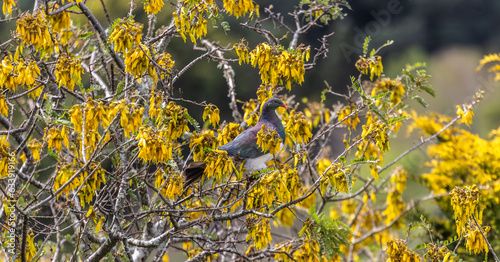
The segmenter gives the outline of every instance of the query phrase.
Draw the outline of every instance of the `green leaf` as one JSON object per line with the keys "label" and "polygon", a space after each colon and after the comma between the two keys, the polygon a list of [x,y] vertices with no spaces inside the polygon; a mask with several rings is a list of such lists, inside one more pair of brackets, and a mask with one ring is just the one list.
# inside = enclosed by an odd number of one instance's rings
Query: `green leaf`
{"label": "green leaf", "polygon": [[351,164],[356,164],[354,163],[362,162],[366,161],[366,158],[364,157],[360,157],[362,158],[359,158],[351,160]]}
{"label": "green leaf", "polygon": [[412,97],[411,95],[411,98],[419,103],[424,107],[427,108],[429,105],[423,98],[417,95],[413,95]]}
{"label": "green leaf", "polygon": [[384,98],[390,96],[391,92],[392,91],[386,91],[388,92],[380,93],[372,97],[372,99],[376,100],[379,99]]}
{"label": "green leaf", "polygon": [[422,85],[418,87],[423,90],[432,96],[435,97],[435,92],[433,88],[430,86]]}
{"label": "green leaf", "polygon": [[370,40],[371,42],[371,38],[372,37],[368,36],[364,39],[363,48],[363,57],[367,57],[366,56],[368,52],[368,48]]}
{"label": "green leaf", "polygon": [[184,115],[184,118],[186,118],[190,124],[194,127],[197,132],[200,132],[201,128],[200,130],[200,124],[191,116],[186,112]]}
{"label": "green leaf", "polygon": [[390,119],[388,123],[391,124],[392,124],[402,121],[406,120],[408,118],[405,116],[402,116],[398,117]]}
{"label": "green leaf", "polygon": [[48,153],[48,154],[54,158],[58,163],[59,160],[57,154],[54,152],[53,152],[49,147],[47,151]]}

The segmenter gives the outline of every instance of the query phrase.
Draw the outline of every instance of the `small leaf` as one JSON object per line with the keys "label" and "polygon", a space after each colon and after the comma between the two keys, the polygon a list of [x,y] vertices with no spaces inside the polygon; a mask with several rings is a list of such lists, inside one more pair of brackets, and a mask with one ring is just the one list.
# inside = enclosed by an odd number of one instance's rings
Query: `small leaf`
{"label": "small leaf", "polygon": [[429,104],[421,97],[417,95],[412,96],[410,97],[419,103],[424,107],[425,107],[425,108],[429,106]]}

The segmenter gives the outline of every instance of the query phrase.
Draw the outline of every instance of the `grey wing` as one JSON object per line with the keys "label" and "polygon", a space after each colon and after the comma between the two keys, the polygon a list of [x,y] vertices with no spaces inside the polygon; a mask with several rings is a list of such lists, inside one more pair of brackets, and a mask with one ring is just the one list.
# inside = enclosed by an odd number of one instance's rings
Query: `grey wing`
{"label": "grey wing", "polygon": [[255,158],[261,156],[265,154],[262,150],[257,144],[257,139],[256,135],[259,129],[252,128],[247,130],[246,130],[235,138],[234,140],[220,147],[221,150],[227,151],[229,155],[234,156],[239,154],[239,157],[244,159],[251,158]]}

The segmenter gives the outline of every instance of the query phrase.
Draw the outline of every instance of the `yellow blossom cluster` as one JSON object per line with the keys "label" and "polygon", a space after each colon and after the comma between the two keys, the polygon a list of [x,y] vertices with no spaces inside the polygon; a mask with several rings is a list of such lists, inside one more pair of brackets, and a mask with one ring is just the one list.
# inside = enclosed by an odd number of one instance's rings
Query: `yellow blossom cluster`
{"label": "yellow blossom cluster", "polygon": [[81,75],[83,72],[83,68],[80,63],[80,60],[76,60],[72,58],[72,55],[64,53],[59,56],[56,65],[55,76],[58,82],[59,88],[64,85],[73,92],[75,84],[81,85]]}
{"label": "yellow blossom cluster", "polygon": [[257,93],[258,100],[261,105],[262,105],[269,99],[273,97],[273,92],[275,88],[275,85],[271,85],[261,84],[257,90],[256,95]]}
{"label": "yellow blossom cluster", "polygon": [[[8,140],[8,136],[4,135],[0,136],[0,178],[8,176],[9,160],[12,156],[9,154],[12,154],[12,149],[10,149],[10,144]],[[16,157],[13,157],[16,163],[17,163],[17,161]]]}
{"label": "yellow blossom cluster", "polygon": [[282,51],[276,46],[271,46],[266,43],[261,43],[253,50],[249,52],[247,46],[242,42],[233,46],[239,57],[240,64],[243,62],[249,63],[254,67],[258,67],[262,82],[267,85],[274,85],[281,84],[285,85],[288,90],[291,90],[291,84],[296,83],[301,84],[304,80],[305,69],[304,64],[309,58],[310,48],[301,45],[294,50],[286,50]]}
{"label": "yellow blossom cluster", "polygon": [[[164,162],[172,158],[173,142],[180,137],[187,131],[189,131],[187,124],[188,122],[184,116],[185,116],[187,110],[181,106],[176,105],[173,101],[162,108],[156,108],[155,114],[162,121],[157,121],[157,127],[151,127],[146,125],[139,128],[139,132],[136,138],[139,142],[139,157],[146,161],[152,161],[156,163],[160,162]],[[138,115],[142,118],[143,108],[140,108]],[[154,104],[150,106],[155,106]]]}
{"label": "yellow blossom cluster", "polygon": [[461,117],[461,122],[466,124],[469,126],[471,123],[472,125],[472,118],[474,115],[474,114],[470,105],[469,108],[465,108],[465,105],[463,110],[458,104],[456,107],[457,109],[456,114]]}
{"label": "yellow blossom cluster", "polygon": [[254,4],[252,0],[224,0],[223,2],[223,6],[226,10],[226,12],[237,17],[244,16],[247,12],[251,12],[255,11],[257,16],[259,16],[259,6]]}
{"label": "yellow blossom cluster", "polygon": [[249,216],[247,219],[247,223],[248,233],[246,238],[246,242],[247,241],[253,240],[253,244],[250,246],[249,251],[253,247],[258,250],[266,247],[270,244],[272,239],[271,235],[271,231],[270,224],[268,220],[263,218],[258,221],[255,221],[255,217]]}
{"label": "yellow blossom cluster", "polygon": [[[81,189],[78,193],[82,207],[85,207],[86,202],[88,205],[92,201],[96,191],[101,187],[101,185],[106,183],[105,176],[105,170],[101,167],[96,164],[92,163],[90,166],[90,170],[94,171],[91,176],[87,170],[80,173],[77,177],[73,179],[71,183],[62,190],[57,196],[58,197],[64,193],[67,199],[71,192],[75,191],[81,187]],[[59,166],[56,177],[55,176],[53,187],[54,191],[58,191],[66,183],[77,173],[77,169],[68,164],[69,165]]]}
{"label": "yellow blossom cluster", "polygon": [[198,0],[194,1],[181,1],[183,6],[175,12],[173,14],[177,30],[180,34],[184,41],[186,41],[186,35],[189,35],[191,42],[196,43],[196,39],[199,39],[207,34],[207,20],[205,16],[217,16],[217,5],[214,4],[213,0]]}
{"label": "yellow blossom cluster", "polygon": [[165,172],[164,173],[162,169],[158,169],[155,173],[155,188],[158,189],[161,194],[171,200],[182,193],[183,187],[183,176],[178,172]]}
{"label": "yellow blossom cluster", "polygon": [[242,107],[244,114],[243,118],[248,126],[251,126],[256,125],[254,124],[258,122],[259,117],[256,111],[257,104],[256,101],[257,100],[251,99],[250,100],[244,103]]}
{"label": "yellow blossom cluster", "polygon": [[387,243],[387,250],[386,252],[389,258],[385,261],[387,262],[421,262],[420,258],[417,253],[416,253],[407,247],[405,241],[404,241],[400,239],[395,239],[397,240],[392,240]]}
{"label": "yellow blossom cluster", "polygon": [[274,129],[267,129],[265,125],[262,125],[260,131],[258,131],[257,136],[257,145],[261,148],[263,152],[267,152],[268,151],[273,155],[274,155],[280,151],[281,147],[282,140]]}
{"label": "yellow blossom cluster", "polygon": [[16,22],[16,32],[18,36],[24,43],[28,45],[32,44],[36,50],[42,50],[48,48],[50,48],[53,44],[51,36],[49,32],[49,24],[41,12],[37,12],[36,14],[32,15],[26,11]]}
{"label": "yellow blossom cluster", "polygon": [[121,52],[125,54],[136,46],[140,45],[140,41],[142,40],[142,34],[143,24],[137,23],[132,19],[119,19],[113,26],[113,30],[108,38],[107,43],[113,43],[115,52]]}
{"label": "yellow blossom cluster", "polygon": [[[21,58],[18,59],[13,62],[11,56],[5,56],[0,65],[0,86],[5,87],[11,91],[15,91],[18,86],[24,85],[28,87],[32,87],[35,83],[35,79],[40,75],[40,69],[35,61],[26,61]],[[41,88],[38,88],[28,94],[33,97],[38,97],[41,91]]]}
{"label": "yellow blossom cluster", "polygon": [[285,143],[291,147],[292,147],[292,141],[295,143],[305,144],[308,143],[310,138],[312,137],[311,128],[305,115],[301,112],[296,112],[295,110],[291,110],[288,118],[285,125],[285,131],[288,136],[287,137]]}
{"label": "yellow blossom cluster", "polygon": [[342,163],[336,163],[332,165],[331,161],[326,158],[323,158],[318,161],[317,167],[317,171],[320,176],[324,174],[324,178],[322,179],[321,188],[321,192],[326,192],[326,188],[329,182],[330,186],[336,189],[337,192],[343,192],[348,193],[350,189],[356,180],[354,176],[352,180],[348,184],[347,175],[351,172],[350,168],[342,168]]}
{"label": "yellow blossom cluster", "polygon": [[[488,253],[489,249],[487,244],[479,229],[475,224],[475,223],[471,221],[467,227],[467,234],[465,238],[466,242],[465,241],[466,248],[469,252],[469,254],[471,254],[473,250],[475,255],[482,252]],[[482,227],[482,229],[485,236],[486,237],[491,228],[488,226]],[[477,224],[481,225],[481,220],[479,220]]]}
{"label": "yellow blossom cluster", "polygon": [[307,237],[302,241],[302,245],[300,247],[297,251],[293,256],[296,261],[309,261],[320,262],[320,248],[316,240],[312,239],[311,240],[309,236],[305,236]]}
{"label": "yellow blossom cluster", "polygon": [[455,262],[455,255],[445,246],[438,248],[435,244],[431,243],[428,244],[427,245],[427,251],[424,255],[424,259],[425,259],[429,258],[431,262],[432,261]]}
{"label": "yellow blossom cluster", "polygon": [[356,130],[356,127],[360,120],[358,116],[358,113],[353,113],[356,109],[356,105],[350,105],[343,107],[338,113],[338,121],[344,120],[340,123],[347,126],[349,130],[354,129],[352,130]]}
{"label": "yellow blossom cluster", "polygon": [[[373,97],[379,94],[390,92],[390,96],[389,100],[393,106],[401,102],[402,98],[405,93],[405,85],[399,80],[393,80],[389,78],[380,78],[374,83],[371,95]],[[378,98],[376,104],[378,106],[381,104],[382,98]]]}
{"label": "yellow blossom cluster", "polygon": [[[386,209],[381,213],[386,216],[385,220],[386,224],[392,223],[405,209],[406,205],[402,198],[402,194],[406,187],[407,173],[406,169],[399,168],[394,171],[395,173],[391,176],[392,187],[389,188],[389,190],[386,201]],[[396,223],[397,228],[403,224]]]}
{"label": "yellow blossom cluster", "polygon": [[67,148],[71,148],[70,147],[66,126],[61,127],[59,126],[54,126],[52,127],[46,127],[45,130],[43,140],[47,142],[47,146],[50,150],[51,149],[57,153],[61,153],[63,148],[63,141]]}
{"label": "yellow blossom cluster", "polygon": [[[432,112],[428,115],[424,115],[420,116],[414,111],[411,112],[411,118],[415,121],[408,127],[408,133],[410,133],[417,128],[421,130],[423,134],[428,135],[433,135],[437,133],[443,129],[445,125],[451,121],[450,117],[442,115]],[[448,141],[452,138],[452,134],[458,132],[458,130],[452,126],[445,130],[438,135],[438,139],[441,141]]]}
{"label": "yellow blossom cluster", "polygon": [[143,126],[139,128],[139,132],[136,137],[136,140],[139,140],[138,146],[139,150],[139,158],[146,162],[152,161],[154,163],[158,163],[165,162],[172,159],[172,144],[171,140],[167,137],[168,130],[158,130],[155,128],[148,126]]}
{"label": "yellow blossom cluster", "polygon": [[93,198],[96,194],[96,193],[100,188],[102,184],[106,184],[105,174],[105,170],[101,166],[97,166],[97,164],[92,163],[89,170],[94,171],[92,170],[97,169],[90,175],[86,169],[81,176],[82,180],[87,178],[84,185],[78,193],[81,203],[82,207],[85,207],[85,203],[88,204],[92,203]]}
{"label": "yellow blossom cluster", "polygon": [[8,13],[11,17],[12,13],[12,9],[15,5],[16,7],[16,2],[13,0],[3,0],[3,4],[2,9],[4,15],[5,15]]}
{"label": "yellow blossom cluster", "polygon": [[[43,14],[48,18],[50,27],[53,32],[60,32],[64,30],[69,29],[71,25],[71,21],[70,19],[69,12],[64,11],[53,15],[50,15],[46,13]],[[49,12],[57,11],[56,10],[61,7],[57,3],[49,7]]]}
{"label": "yellow blossom cluster", "polygon": [[147,14],[153,13],[154,14],[158,13],[164,5],[164,4],[163,0],[145,0],[144,3],[144,10],[145,10]]}
{"label": "yellow blossom cluster", "polygon": [[283,202],[287,202],[298,197],[300,191],[301,183],[296,170],[291,168],[283,168],[279,167],[279,168],[270,172],[264,173],[261,174],[261,178],[250,192],[247,205],[247,208],[252,209],[257,209],[263,206],[270,206],[274,201]]}
{"label": "yellow blossom cluster", "polygon": [[62,0],[62,4],[63,4],[67,1],[73,3],[77,3],[77,4],[84,1],[85,0]]}
{"label": "yellow blossom cluster", "polygon": [[382,122],[378,121],[374,122],[370,122],[370,124],[367,120],[367,122],[363,127],[362,126],[363,130],[361,137],[364,139],[370,139],[375,142],[376,146],[380,149],[381,152],[385,152],[389,150],[389,141],[388,128],[386,124]]}
{"label": "yellow blossom cluster", "polygon": [[200,133],[194,131],[190,137],[190,142],[189,146],[193,153],[193,161],[203,161],[207,156],[209,151],[215,150],[219,147],[218,141],[212,130],[205,130]]}
{"label": "yellow blossom cluster", "polygon": [[202,118],[204,122],[208,117],[210,124],[214,127],[219,124],[220,120],[219,111],[218,107],[212,104],[210,104],[205,107]]}
{"label": "yellow blossom cluster", "polygon": [[483,59],[480,60],[479,65],[477,68],[477,71],[480,71],[486,64],[494,62],[498,62],[496,64],[488,68],[488,72],[494,72],[495,74],[494,82],[495,81],[500,81],[500,55],[498,54],[491,54],[483,56]]}
{"label": "yellow blossom cluster", "polygon": [[159,69],[160,79],[165,79],[165,77],[169,77],[172,72],[172,69],[175,63],[171,58],[171,55],[168,53],[160,53],[156,58],[156,64],[160,67]]}
{"label": "yellow blossom cluster", "polygon": [[[371,174],[375,179],[379,179],[377,165],[381,165],[383,162],[383,152],[379,145],[376,144],[380,142],[374,139],[373,140],[374,134],[372,134],[364,137],[368,137],[371,139],[363,139],[357,146],[357,151],[355,155],[358,158],[364,158],[370,161],[376,161],[376,163],[370,163]],[[363,130],[372,125],[377,126],[380,121],[377,116],[374,116],[371,112],[367,112],[366,117],[367,121],[363,127]],[[346,146],[348,145],[346,142]]]}
{"label": "yellow blossom cluster", "polygon": [[478,208],[480,193],[475,184],[470,186],[465,186],[464,188],[456,187],[450,192],[451,199],[451,203],[455,214],[455,220],[457,228],[457,233],[460,237],[464,231],[465,233],[465,227],[470,218],[474,213],[478,218]]}
{"label": "yellow blossom cluster", "polygon": [[221,146],[233,140],[242,132],[243,132],[243,128],[238,124],[230,122],[229,124],[223,126],[222,129],[219,129],[218,134],[217,141],[218,139],[219,146]]}
{"label": "yellow blossom cluster", "polygon": [[[285,208],[276,213],[276,217],[279,222],[280,225],[289,227],[293,226],[294,218],[295,220],[295,215],[287,208]],[[276,226],[279,224],[275,222],[277,221],[274,221],[274,225]]]}
{"label": "yellow blossom cluster", "polygon": [[[47,17],[51,31],[58,40],[59,43],[63,45],[68,45],[73,34],[74,33],[70,30],[71,22],[69,12],[63,11],[52,15],[50,15],[44,12],[45,17]],[[49,6],[49,13],[57,10],[61,6],[57,4]]]}
{"label": "yellow blossom cluster", "polygon": [[5,95],[0,95],[0,114],[5,115],[3,116],[8,116],[8,109],[9,109],[7,104],[6,97]]}
{"label": "yellow blossom cluster", "polygon": [[151,56],[151,53],[148,47],[142,44],[138,44],[135,48],[129,50],[126,54],[124,63],[126,67],[125,70],[126,72],[132,74],[136,78],[138,82],[141,82],[141,78],[146,74],[152,78],[154,82],[158,82],[158,78],[154,64],[152,64],[150,60]]}
{"label": "yellow blossom cluster", "polygon": [[375,56],[367,58],[362,57],[357,61],[355,65],[358,70],[363,74],[367,75],[370,74],[370,81],[371,79],[372,81],[375,74],[378,78],[383,71],[383,67],[380,56]]}
{"label": "yellow blossom cluster", "polygon": [[42,143],[41,143],[36,139],[31,139],[27,146],[30,150],[32,154],[35,161],[35,162],[40,161],[40,152],[42,148]]}
{"label": "yellow blossom cluster", "polygon": [[[214,178],[214,184],[212,185],[218,184],[225,181],[228,176],[232,173],[234,169],[234,165],[232,161],[232,158],[228,155],[226,151],[218,150],[214,150],[207,153],[204,162],[206,163],[206,167],[204,173],[204,179],[209,179]],[[237,176],[240,178],[241,174]]]}
{"label": "yellow blossom cluster", "polygon": [[[120,113],[120,124],[122,125],[124,132],[124,136],[128,138],[132,134],[136,134],[139,128],[142,124],[142,119],[144,111],[144,108],[138,106],[133,103],[127,103],[125,100],[115,101],[106,106],[102,101],[95,101],[88,97],[87,100],[84,104],[76,104],[68,111],[75,133],[84,138],[83,144],[89,154],[95,150],[98,143],[101,139],[101,135],[98,131],[99,126],[101,126],[105,129],[107,129],[115,117]],[[110,139],[110,132],[109,129],[103,140],[104,143]],[[83,134],[83,129],[86,132]]]}

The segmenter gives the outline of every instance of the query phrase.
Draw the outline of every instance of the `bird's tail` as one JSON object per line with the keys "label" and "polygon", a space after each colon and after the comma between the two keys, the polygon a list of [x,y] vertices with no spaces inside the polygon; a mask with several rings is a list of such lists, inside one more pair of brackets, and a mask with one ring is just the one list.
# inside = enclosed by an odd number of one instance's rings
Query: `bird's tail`
{"label": "bird's tail", "polygon": [[184,188],[186,188],[187,187],[201,178],[203,174],[206,167],[206,163],[202,161],[196,161],[198,162],[193,162],[189,164],[187,168],[183,171],[184,181]]}

